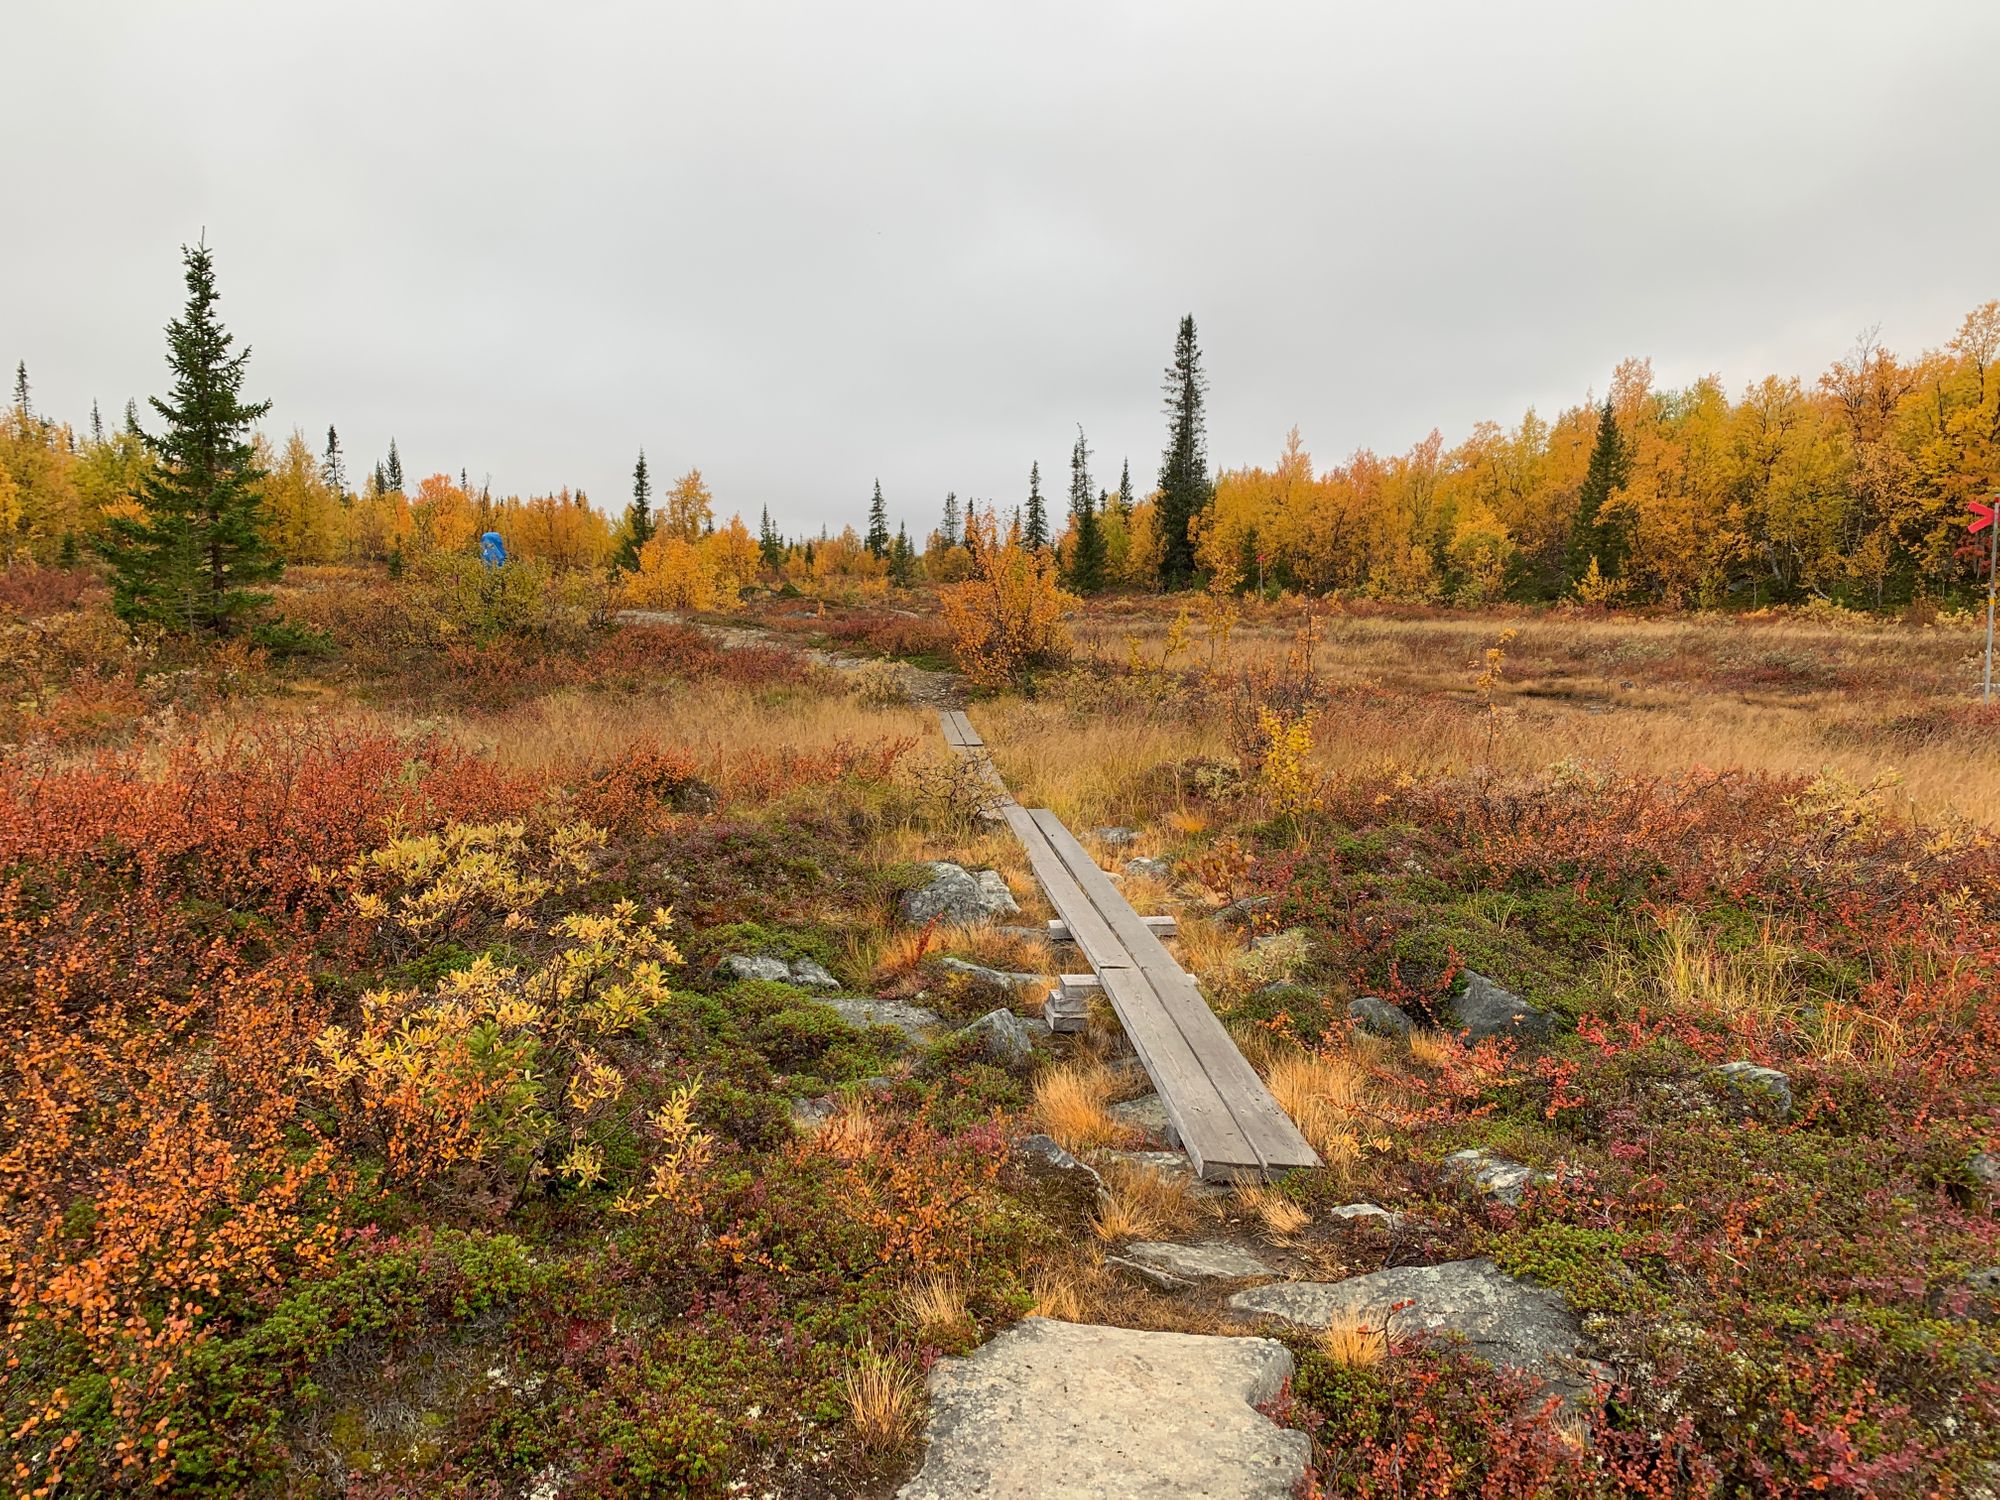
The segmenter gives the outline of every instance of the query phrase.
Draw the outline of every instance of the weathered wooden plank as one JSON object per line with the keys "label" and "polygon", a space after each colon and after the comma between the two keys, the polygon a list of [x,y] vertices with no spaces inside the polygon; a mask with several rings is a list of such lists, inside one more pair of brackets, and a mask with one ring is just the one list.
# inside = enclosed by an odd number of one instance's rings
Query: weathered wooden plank
{"label": "weathered wooden plank", "polygon": [[938,716],[947,745],[955,749],[963,749],[964,742],[955,711],[940,709]]}
{"label": "weathered wooden plank", "polygon": [[951,710],[952,716],[958,728],[960,737],[959,742],[963,745],[985,748],[983,740],[962,710]]}
{"label": "weathered wooden plank", "polygon": [[1319,1159],[1288,1116],[1284,1114],[1200,994],[1199,989],[1068,830],[1048,810],[1035,810],[1030,816],[1069,873],[1140,970],[1226,1103],[1236,1124],[1256,1155],[1254,1164],[1281,1170],[1318,1164]]}
{"label": "weathered wooden plank", "polygon": [[[1176,936],[1178,928],[1177,919],[1170,915],[1147,915],[1141,919],[1157,936],[1164,938]],[[1059,919],[1049,919],[1046,925],[1050,942],[1066,942],[1071,941],[1068,925]]]}
{"label": "weathered wooden plank", "polygon": [[1151,983],[1135,968],[1108,968],[1099,974],[1107,995],[1160,1098],[1174,1132],[1199,1176],[1239,1169],[1258,1171],[1263,1166],[1235,1118],[1229,1102],[1217,1087],[1172,1016],[1161,1005]]}

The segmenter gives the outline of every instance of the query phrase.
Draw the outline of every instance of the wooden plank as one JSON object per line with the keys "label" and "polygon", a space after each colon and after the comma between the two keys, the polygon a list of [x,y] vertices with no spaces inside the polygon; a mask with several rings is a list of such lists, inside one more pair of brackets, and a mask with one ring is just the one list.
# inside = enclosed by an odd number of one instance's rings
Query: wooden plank
{"label": "wooden plank", "polygon": [[950,711],[960,733],[960,744],[984,748],[983,740],[962,710]]}
{"label": "wooden plank", "polygon": [[1068,830],[1048,810],[1036,810],[1030,815],[1065,867],[1140,970],[1229,1107],[1233,1119],[1255,1154],[1255,1165],[1279,1169],[1318,1165],[1320,1160],[1289,1117],[1284,1114],[1200,994],[1199,989]]}
{"label": "wooden plank", "polygon": [[1131,968],[1111,968],[1100,973],[1106,993],[1161,1100],[1170,1123],[1198,1176],[1207,1176],[1216,1171],[1243,1168],[1256,1171],[1262,1166],[1222,1093],[1216,1087],[1183,1033],[1162,1005],[1145,975]]}
{"label": "wooden plank", "polygon": [[951,710],[939,710],[938,716],[947,744],[954,749],[963,748],[962,732],[959,728],[956,714]]}
{"label": "wooden plank", "polygon": [[[1169,915],[1148,915],[1141,918],[1160,938],[1177,936],[1177,919]],[[1046,925],[1050,942],[1067,942],[1071,940],[1067,924],[1058,919],[1049,919]]]}

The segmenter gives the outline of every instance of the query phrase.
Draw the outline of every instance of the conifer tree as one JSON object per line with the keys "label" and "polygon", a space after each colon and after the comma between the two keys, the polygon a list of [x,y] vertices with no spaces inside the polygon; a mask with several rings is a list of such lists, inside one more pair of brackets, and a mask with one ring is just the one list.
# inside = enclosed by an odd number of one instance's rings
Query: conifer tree
{"label": "conifer tree", "polygon": [[113,570],[113,606],[125,620],[154,622],[179,630],[226,630],[268,599],[250,587],[278,576],[282,565],[270,546],[258,487],[263,477],[249,439],[251,424],[269,409],[269,402],[246,404],[240,398],[250,348],[231,355],[232,338],[215,316],[217,297],[211,253],[204,243],[183,250],[188,299],[182,316],[168,325],[168,363],[175,377],[168,397],[150,400],[166,426],[152,444],[160,457],[141,482],[142,515],[109,517],[101,546]]}
{"label": "conifer tree", "polygon": [[958,501],[954,490],[947,493],[944,501],[942,522],[939,535],[946,548],[959,545],[961,524]]}
{"label": "conifer tree", "polygon": [[387,489],[399,492],[404,492],[404,475],[396,441],[392,436],[383,471]]}
{"label": "conifer tree", "polygon": [[1597,432],[1581,489],[1566,558],[1566,575],[1573,585],[1584,578],[1594,558],[1604,578],[1615,579],[1621,575],[1629,544],[1624,527],[1615,519],[1602,516],[1603,508],[1629,476],[1630,461],[1618,429],[1611,402],[1608,396],[1601,407]]}
{"label": "conifer tree", "polygon": [[908,536],[906,523],[899,523],[897,535],[890,548],[888,570],[891,581],[898,586],[907,586],[913,581],[915,573],[915,553]]}
{"label": "conifer tree", "polygon": [[652,490],[647,462],[642,448],[639,452],[633,473],[633,497],[625,512],[624,536],[614,561],[615,566],[626,571],[638,571],[640,551],[653,537],[657,529],[651,506]]}
{"label": "conifer tree", "polygon": [[137,438],[143,438],[138,419],[136,401],[129,397],[124,410],[124,431],[129,436]]}
{"label": "conifer tree", "polygon": [[344,465],[344,456],[335,426],[330,423],[327,432],[327,439],[321,467],[321,477],[339,500],[346,500],[346,479]]}
{"label": "conifer tree", "polygon": [[1134,498],[1130,474],[1129,457],[1123,463],[1120,482],[1116,498],[1117,507],[1121,518],[1129,522],[1134,510]]}
{"label": "conifer tree", "polygon": [[1104,587],[1107,560],[1105,539],[1096,502],[1086,493],[1075,517],[1075,533],[1070,582],[1074,591],[1080,594],[1093,594]]}
{"label": "conifer tree", "polygon": [[17,362],[17,368],[13,400],[14,409],[24,422],[31,414],[30,387],[24,359]]}
{"label": "conifer tree", "polygon": [[866,545],[870,555],[878,559],[885,559],[889,553],[891,539],[889,534],[885,503],[878,477],[875,482],[869,513],[869,521],[866,536]]}
{"label": "conifer tree", "polygon": [[378,461],[374,466],[371,476],[371,494],[375,497],[379,497],[387,493],[390,487],[388,483],[383,464]]}
{"label": "conifer tree", "polygon": [[1161,541],[1160,581],[1169,589],[1190,585],[1195,573],[1194,532],[1196,522],[1213,497],[1206,463],[1204,405],[1206,389],[1192,314],[1182,318],[1165,381],[1166,411],[1170,418],[1169,440],[1162,457],[1159,479],[1160,497],[1158,523]]}
{"label": "conifer tree", "polygon": [[1072,473],[1069,500],[1069,514],[1076,521],[1092,506],[1092,483],[1088,466],[1089,452],[1083,430],[1079,424],[1077,438],[1072,450],[1071,461]]}
{"label": "conifer tree", "polygon": [[763,507],[760,526],[759,545],[763,563],[774,570],[781,567],[785,554],[785,547],[782,537],[775,527],[767,504]]}
{"label": "conifer tree", "polygon": [[107,439],[98,400],[93,397],[90,416],[90,425],[91,441],[93,445],[101,445]]}
{"label": "conifer tree", "polygon": [[1031,466],[1030,489],[1024,521],[1020,528],[1022,544],[1030,550],[1042,550],[1048,547],[1050,540],[1045,504],[1040,489],[1039,465],[1037,460]]}

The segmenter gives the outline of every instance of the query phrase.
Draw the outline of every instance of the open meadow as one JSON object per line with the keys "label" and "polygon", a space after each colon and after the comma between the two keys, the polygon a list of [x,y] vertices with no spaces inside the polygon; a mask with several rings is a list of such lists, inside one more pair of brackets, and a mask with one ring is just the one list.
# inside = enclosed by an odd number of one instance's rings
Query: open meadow
{"label": "open meadow", "polygon": [[[1081,1326],[1280,1336],[1296,1368],[1270,1416],[1310,1439],[1312,1494],[1971,1495],[2000,1458],[2000,1388],[1993,1363],[2000,865],[1970,622],[1433,611],[1112,595],[1070,617],[1075,651],[997,689],[929,591],[756,592],[722,614],[626,616],[590,591],[510,597],[495,574],[396,581],[363,569],[294,570],[273,605],[297,632],[285,650],[126,636],[89,575],[16,568],[3,597],[6,1112],[0,1119],[0,1262],[11,1286],[1,1393],[18,1493],[277,1492],[306,1495],[890,1494],[921,1457],[925,1371],[1035,1314]],[[937,727],[939,704],[963,705],[1019,800],[1058,812],[1141,911],[1179,919],[1174,951],[1324,1165],[1271,1183],[1218,1188],[1173,1170],[1146,1078],[1101,1000],[1079,1033],[1037,1028],[1043,990],[1077,958],[1047,941],[1034,874]],[[1560,1299],[1569,1344],[1532,1360],[1372,1313],[1303,1323],[1258,1296],[1477,1260]],[[1139,1275],[1146,1247],[1191,1243],[1249,1258],[1219,1278]],[[936,860],[1000,874],[983,907],[925,907]],[[1466,994],[1490,981],[1518,1007],[1499,1033],[1466,1022]]]}

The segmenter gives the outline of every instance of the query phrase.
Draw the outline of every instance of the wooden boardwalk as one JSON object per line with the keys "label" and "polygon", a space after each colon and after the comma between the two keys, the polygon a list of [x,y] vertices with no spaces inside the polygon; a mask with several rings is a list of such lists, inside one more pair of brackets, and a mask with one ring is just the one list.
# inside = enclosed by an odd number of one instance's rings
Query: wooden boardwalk
{"label": "wooden boardwalk", "polygon": [[1066,827],[1048,809],[1025,809],[1009,795],[979,736],[962,711],[946,710],[939,714],[947,740],[960,754],[982,766],[995,789],[996,809],[1026,849],[1035,875],[1103,989],[1165,1107],[1169,1122],[1198,1175],[1206,1179],[1264,1179],[1320,1164],[1318,1156],[1269,1093],[1184,970]]}

